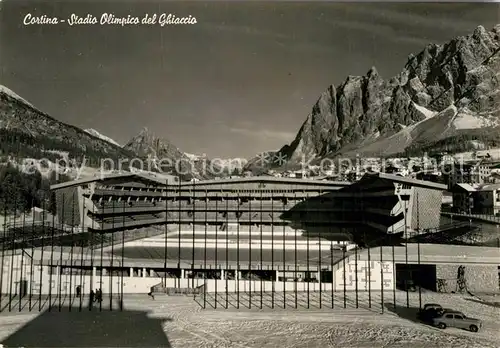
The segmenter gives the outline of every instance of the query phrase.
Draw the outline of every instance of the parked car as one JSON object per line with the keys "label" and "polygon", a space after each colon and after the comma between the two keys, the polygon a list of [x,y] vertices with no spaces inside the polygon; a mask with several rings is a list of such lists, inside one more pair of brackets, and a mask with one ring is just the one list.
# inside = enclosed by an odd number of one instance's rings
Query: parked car
{"label": "parked car", "polygon": [[433,324],[438,327],[442,329],[449,327],[453,327],[468,330],[472,332],[477,332],[482,326],[481,320],[467,317],[466,315],[461,312],[455,311],[443,310],[438,317],[433,318]]}
{"label": "parked car", "polygon": [[404,291],[408,291],[413,292],[417,291],[417,289],[413,280],[411,279],[400,279],[396,281],[396,287],[401,290]]}
{"label": "parked car", "polygon": [[444,310],[442,306],[438,304],[434,303],[428,303],[430,304],[425,304],[421,310],[419,311],[417,315],[419,319],[425,322],[432,323],[432,320],[440,315]]}

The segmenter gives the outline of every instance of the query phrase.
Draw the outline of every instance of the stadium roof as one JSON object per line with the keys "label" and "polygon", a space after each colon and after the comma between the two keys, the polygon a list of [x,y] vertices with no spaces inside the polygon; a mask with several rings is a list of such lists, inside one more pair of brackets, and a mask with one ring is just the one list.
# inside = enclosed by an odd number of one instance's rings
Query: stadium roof
{"label": "stadium roof", "polygon": [[476,190],[472,185],[465,183],[459,183],[455,185],[460,188],[461,188],[466,191],[471,192],[475,192]]}
{"label": "stadium roof", "polygon": [[434,189],[439,190],[448,190],[446,185],[433,182],[415,179],[410,178],[392,174],[382,173],[367,173],[361,178],[360,182],[376,178],[392,181],[397,183],[406,184],[412,186]]}
{"label": "stadium roof", "polygon": [[263,182],[284,183],[308,185],[335,186],[347,186],[351,184],[351,182],[343,181],[317,180],[313,179],[291,178],[285,177],[263,176],[254,176],[250,177],[241,177],[225,179],[209,180],[204,180],[192,182],[180,182],[176,185],[186,186],[209,185],[214,185],[231,184],[242,183]]}
{"label": "stadium roof", "polygon": [[478,191],[488,191],[499,190],[500,188],[500,183],[496,183],[498,184],[486,184],[482,185],[477,188]]}
{"label": "stadium roof", "polygon": [[156,175],[152,173],[132,172],[128,172],[126,173],[120,173],[105,175],[98,176],[84,179],[80,179],[52,185],[50,187],[51,190],[55,190],[74,186],[78,186],[94,182],[104,182],[112,180],[120,179],[124,179],[131,178],[152,183],[156,185],[160,184],[161,185],[166,186],[168,180],[174,178],[173,176],[167,177],[160,175]]}

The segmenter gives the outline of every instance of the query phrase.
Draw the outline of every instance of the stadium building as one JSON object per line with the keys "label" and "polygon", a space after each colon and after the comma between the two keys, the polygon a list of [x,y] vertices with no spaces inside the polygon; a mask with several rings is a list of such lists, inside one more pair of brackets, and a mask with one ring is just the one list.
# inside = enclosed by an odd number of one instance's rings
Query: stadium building
{"label": "stadium building", "polygon": [[[386,174],[368,174],[355,183],[268,177],[254,177],[179,183],[175,178],[139,173],[127,173],[65,183],[52,186],[56,198],[58,223],[71,231],[71,236],[86,235],[112,236],[110,245],[82,250],[81,254],[70,254],[61,246],[55,259],[34,246],[30,255],[44,274],[39,280],[32,277],[22,262],[23,254],[15,254],[3,264],[4,278],[9,283],[30,283],[45,294],[57,286],[69,293],[77,283],[85,289],[101,287],[104,292],[144,293],[154,286],[161,288],[194,288],[202,286],[208,291],[250,292],[259,291],[302,291],[391,290],[409,278],[431,290],[437,290],[445,274],[451,274],[455,268],[466,265],[469,273],[483,280],[470,283],[474,290],[498,291],[498,248],[446,246],[446,253],[436,245],[418,245],[418,249],[398,244],[394,248],[383,246],[391,235],[400,242],[420,235],[440,234],[440,214],[443,185]],[[380,245],[380,251],[369,251],[376,245]],[[152,229],[154,233],[144,235],[143,231]],[[132,237],[125,240],[125,233]],[[460,264],[455,260],[461,255]]]}

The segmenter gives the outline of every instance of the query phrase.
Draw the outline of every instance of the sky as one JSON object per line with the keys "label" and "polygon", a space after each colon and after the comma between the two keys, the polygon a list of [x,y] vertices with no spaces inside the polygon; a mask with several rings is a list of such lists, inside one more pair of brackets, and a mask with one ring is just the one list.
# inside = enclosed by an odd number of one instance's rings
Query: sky
{"label": "sky", "polygon": [[[167,139],[184,152],[206,154],[211,158],[250,157],[262,151],[275,150],[292,141],[321,93],[332,84],[337,86],[349,75],[364,75],[373,65],[387,80],[401,71],[410,53],[418,53],[429,43],[443,43],[457,36],[469,34],[480,24],[490,29],[500,21],[500,3],[372,3],[217,1],[154,2],[150,1],[46,1],[2,0],[0,4],[0,82],[44,112],[61,121],[83,128],[93,128],[122,144],[146,127],[159,136]],[[118,17],[130,15],[141,18],[146,14],[172,14],[178,17],[194,16],[198,24],[173,26],[145,25],[89,25],[69,26],[67,22],[54,25],[23,25],[23,19],[28,14],[66,19],[73,14],[82,17],[91,14],[99,19],[103,13],[111,13]]]}

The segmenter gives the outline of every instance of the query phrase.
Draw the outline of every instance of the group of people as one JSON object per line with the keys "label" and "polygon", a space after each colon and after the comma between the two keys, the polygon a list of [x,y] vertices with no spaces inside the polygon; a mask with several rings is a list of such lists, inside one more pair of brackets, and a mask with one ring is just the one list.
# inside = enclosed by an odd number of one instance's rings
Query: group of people
{"label": "group of people", "polygon": [[96,289],[95,292],[92,289],[90,292],[90,303],[98,302],[101,303],[102,301],[102,290],[100,289]]}
{"label": "group of people", "polygon": [[[102,297],[102,291],[100,288],[95,290],[91,289],[90,291],[89,296],[89,307],[91,308],[94,302],[102,303],[103,298]],[[76,297],[80,297],[80,299],[83,294],[82,293],[82,289],[81,285],[78,285],[76,288]]]}

